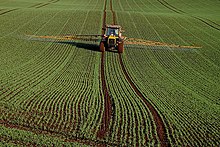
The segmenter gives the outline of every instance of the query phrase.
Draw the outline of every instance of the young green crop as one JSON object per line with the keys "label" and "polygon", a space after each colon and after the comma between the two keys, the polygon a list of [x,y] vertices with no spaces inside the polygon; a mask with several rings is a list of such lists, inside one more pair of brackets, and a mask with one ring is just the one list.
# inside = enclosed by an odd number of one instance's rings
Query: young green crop
{"label": "young green crop", "polygon": [[[112,112],[108,131],[102,139],[98,138],[97,134],[102,126],[105,109],[104,95],[102,90],[101,65],[99,46],[99,42],[70,41],[39,39],[34,39],[26,35],[45,36],[55,36],[73,34],[101,34],[104,0],[50,0],[46,1],[40,0],[20,0],[13,3],[5,1],[1,2],[0,11],[0,98],[0,110],[1,114],[0,137],[2,146],[14,145],[19,146],[43,146],[63,146],[101,145],[118,146],[122,145],[129,146],[158,146],[162,144],[157,129],[158,125],[149,109],[134,89],[124,73],[117,53],[109,51],[105,52],[105,78],[112,105]],[[123,33],[126,37],[157,41],[180,45],[192,45],[201,46],[201,49],[190,49],[134,45],[125,45],[125,52],[121,55],[124,67],[134,85],[149,102],[161,118],[164,125],[168,141],[173,146],[217,146],[219,142],[220,115],[219,102],[220,81],[219,77],[220,65],[219,51],[220,21],[218,16],[220,3],[216,1],[200,1],[148,0],[112,0],[113,10],[116,14],[116,22],[123,27]],[[109,0],[107,0],[107,22],[112,23],[113,17]],[[70,141],[80,143],[70,143]]]}

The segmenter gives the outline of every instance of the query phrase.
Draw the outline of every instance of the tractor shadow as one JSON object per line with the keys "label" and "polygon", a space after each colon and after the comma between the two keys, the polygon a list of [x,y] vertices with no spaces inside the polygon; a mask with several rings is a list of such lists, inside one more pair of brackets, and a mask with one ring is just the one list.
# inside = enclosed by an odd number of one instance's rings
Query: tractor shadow
{"label": "tractor shadow", "polygon": [[[74,46],[78,48],[80,48],[92,51],[99,52],[100,52],[99,45],[94,43],[86,42],[79,42],[65,41],[57,41],[54,43],[65,44],[66,44]],[[119,52],[116,50],[106,50],[106,52],[117,53]]]}
{"label": "tractor shadow", "polygon": [[99,44],[98,46],[97,42],[84,42],[68,41],[56,40],[52,39],[42,38],[26,38],[31,41],[45,42],[49,42],[62,45],[63,44],[65,44],[76,47],[80,49],[84,49],[94,51],[99,52]]}
{"label": "tractor shadow", "polygon": [[57,41],[53,43],[63,44],[66,44],[77,47],[77,48],[81,48],[92,51],[100,52],[99,49],[99,45],[93,43],[83,42],[79,42],[65,41]]}
{"label": "tractor shadow", "polygon": [[[79,49],[83,49],[92,51],[96,52],[100,52],[99,45],[97,42],[93,42],[89,41],[88,42],[72,41],[67,41],[57,40],[41,38],[25,38],[28,40],[33,41],[46,42],[50,42],[58,44],[65,44],[73,46],[78,48]],[[106,50],[106,52],[118,53],[117,50]]]}

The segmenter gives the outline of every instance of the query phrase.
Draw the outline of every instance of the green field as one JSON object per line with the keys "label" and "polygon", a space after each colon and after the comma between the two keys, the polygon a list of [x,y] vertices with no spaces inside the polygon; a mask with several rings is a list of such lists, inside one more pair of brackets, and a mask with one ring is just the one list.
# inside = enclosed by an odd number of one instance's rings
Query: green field
{"label": "green field", "polygon": [[[176,1],[170,0],[30,0],[0,0],[0,115],[0,146],[117,146],[220,146],[220,140],[220,8],[220,0],[206,0],[182,0]],[[168,43],[183,46],[198,46],[202,48],[174,48],[167,46],[125,45],[125,52],[120,57],[118,53],[107,51],[103,54],[99,51],[99,42],[71,41],[58,41],[38,39],[33,39],[27,35],[46,36],[52,36],[72,34],[101,34],[105,3],[106,5],[106,22],[111,25],[114,10],[117,24],[121,25],[125,31],[123,35],[129,38],[137,38]],[[106,108],[106,97],[103,91],[103,81],[101,71],[103,71],[106,85],[110,100],[109,108]],[[104,55],[104,67],[102,63],[102,55]],[[101,131],[105,132],[100,136]],[[104,114],[110,112],[108,116]],[[158,115],[161,121],[157,119]]]}

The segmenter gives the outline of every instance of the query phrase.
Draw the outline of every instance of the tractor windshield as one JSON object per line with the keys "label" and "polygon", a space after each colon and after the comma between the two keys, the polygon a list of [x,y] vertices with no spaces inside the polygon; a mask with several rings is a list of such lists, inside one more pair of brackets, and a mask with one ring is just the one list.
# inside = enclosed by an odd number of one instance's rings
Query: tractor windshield
{"label": "tractor windshield", "polygon": [[107,28],[106,35],[108,36],[112,35],[117,36],[119,35],[119,29],[113,28]]}

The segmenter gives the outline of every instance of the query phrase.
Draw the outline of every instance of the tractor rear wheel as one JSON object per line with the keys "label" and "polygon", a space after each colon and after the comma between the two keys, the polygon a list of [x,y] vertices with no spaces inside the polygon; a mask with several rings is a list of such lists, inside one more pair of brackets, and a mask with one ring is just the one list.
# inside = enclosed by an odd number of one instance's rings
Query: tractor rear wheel
{"label": "tractor rear wheel", "polygon": [[119,53],[123,53],[124,49],[124,42],[122,42],[118,44],[118,51]]}
{"label": "tractor rear wheel", "polygon": [[100,42],[100,46],[98,47],[100,47],[100,51],[103,52],[105,52],[105,47],[104,42]]}

